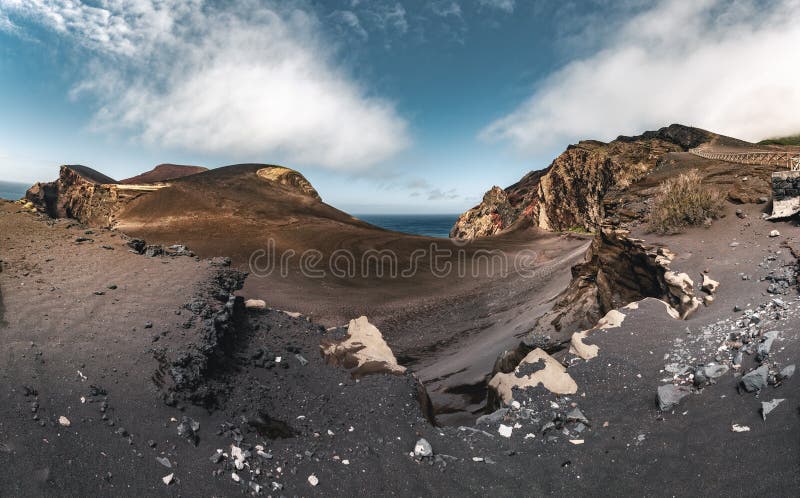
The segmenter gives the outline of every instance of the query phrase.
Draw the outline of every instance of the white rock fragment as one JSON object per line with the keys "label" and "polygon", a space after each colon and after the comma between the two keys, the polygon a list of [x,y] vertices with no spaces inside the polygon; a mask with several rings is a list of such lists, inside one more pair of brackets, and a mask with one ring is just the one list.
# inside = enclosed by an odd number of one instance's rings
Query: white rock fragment
{"label": "white rock fragment", "polygon": [[314,487],[318,485],[319,483],[319,479],[313,474],[311,474],[307,479],[310,485]]}
{"label": "white rock fragment", "polygon": [[584,444],[584,440],[582,439],[573,439],[569,440],[569,442],[574,445],[580,445]]}
{"label": "white rock fragment", "polygon": [[70,427],[71,423],[69,419],[68,418],[64,416],[60,416],[58,420],[59,424],[62,426],[66,427]]}
{"label": "white rock fragment", "polygon": [[247,299],[244,304],[246,309],[261,310],[265,310],[267,306],[265,300],[255,299]]}
{"label": "white rock fragment", "polygon": [[173,483],[174,481],[174,473],[172,473],[162,477],[162,481],[165,485],[169,485]]}
{"label": "white rock fragment", "polygon": [[475,462],[484,462],[484,458],[482,457],[472,457],[472,460]]}
{"label": "white rock fragment", "polygon": [[773,230],[769,233],[769,237],[773,237],[772,238],[780,236],[780,232],[777,230]]}
{"label": "white rock fragment", "polygon": [[398,364],[395,356],[378,329],[368,321],[367,316],[362,316],[349,322],[347,336],[343,341],[324,340],[320,346],[322,354],[327,363],[348,369],[354,377],[378,373],[401,374],[405,372],[406,368]]}
{"label": "white rock fragment", "polygon": [[498,429],[499,434],[504,437],[509,438],[511,437],[513,430],[514,429],[510,426],[506,426],[508,425],[501,424]]}
{"label": "white rock fragment", "polygon": [[419,458],[429,457],[433,455],[432,447],[426,439],[422,438],[417,441],[414,448],[413,455]]}
{"label": "white rock fragment", "polygon": [[242,470],[244,467],[246,459],[243,451],[238,447],[234,445],[231,445],[231,450],[230,454],[234,461],[234,465],[237,470]]}
{"label": "white rock fragment", "polygon": [[778,405],[782,403],[786,399],[781,398],[779,399],[773,399],[768,402],[761,402],[761,411],[763,420],[766,420],[768,414],[772,412]]}
{"label": "white rock fragment", "polygon": [[750,427],[737,424],[733,424],[731,429],[733,433],[734,432],[740,433],[743,432],[748,432],[750,431]]}
{"label": "white rock fragment", "polygon": [[241,479],[239,475],[236,472],[232,472],[231,475],[232,480],[238,483],[239,481],[240,483]]}
{"label": "white rock fragment", "polygon": [[708,275],[704,274],[701,286],[702,290],[710,294],[715,293],[718,289],[720,285],[718,281],[711,279]]}

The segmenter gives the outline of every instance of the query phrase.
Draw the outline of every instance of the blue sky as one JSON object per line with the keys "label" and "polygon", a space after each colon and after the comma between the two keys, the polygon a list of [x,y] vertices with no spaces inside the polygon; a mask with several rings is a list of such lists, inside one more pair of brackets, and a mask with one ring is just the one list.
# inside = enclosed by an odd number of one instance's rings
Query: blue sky
{"label": "blue sky", "polygon": [[[298,169],[317,187],[326,202],[354,213],[411,212],[458,213],[475,204],[491,185],[510,185],[528,171],[545,167],[568,144],[587,137],[606,140],[681,121],[750,140],[800,131],[800,50],[800,26],[794,21],[798,0],[763,2],[757,0],[641,1],[470,0],[416,1],[388,0],[274,1],[133,0],[0,0],[0,180],[31,182],[55,178],[59,163],[82,163],[121,180],[164,162],[218,166],[240,162],[278,163]],[[768,71],[750,71],[752,65],[763,66],[765,59],[774,63]]]}

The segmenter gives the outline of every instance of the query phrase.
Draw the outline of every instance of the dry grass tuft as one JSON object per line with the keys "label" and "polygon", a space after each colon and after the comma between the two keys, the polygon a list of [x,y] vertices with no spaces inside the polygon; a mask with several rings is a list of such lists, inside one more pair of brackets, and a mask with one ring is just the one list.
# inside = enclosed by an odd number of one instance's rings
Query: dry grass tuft
{"label": "dry grass tuft", "polygon": [[658,192],[653,200],[648,227],[651,232],[664,233],[675,233],[686,227],[706,224],[711,220],[719,217],[723,210],[725,196],[718,190],[702,184],[702,178],[696,169],[669,179],[661,184]]}

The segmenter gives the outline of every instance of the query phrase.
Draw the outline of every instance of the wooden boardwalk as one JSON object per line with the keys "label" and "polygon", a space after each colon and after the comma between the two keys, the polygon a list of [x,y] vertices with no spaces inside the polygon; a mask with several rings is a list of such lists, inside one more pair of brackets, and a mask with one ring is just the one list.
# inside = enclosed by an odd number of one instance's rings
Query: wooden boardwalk
{"label": "wooden boardwalk", "polygon": [[766,151],[744,151],[740,152],[724,151],[715,151],[695,148],[688,151],[694,155],[708,159],[717,160],[741,164],[754,165],[763,165],[785,167],[791,170],[796,171],[800,170],[800,155],[792,152]]}

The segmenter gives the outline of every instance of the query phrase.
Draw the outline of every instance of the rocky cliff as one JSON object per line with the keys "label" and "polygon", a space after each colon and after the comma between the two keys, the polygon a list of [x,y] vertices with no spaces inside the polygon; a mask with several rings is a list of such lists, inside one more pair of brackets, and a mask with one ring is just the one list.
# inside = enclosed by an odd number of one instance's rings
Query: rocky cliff
{"label": "rocky cliff", "polygon": [[503,189],[496,186],[486,193],[482,202],[461,216],[451,231],[451,238],[472,238],[494,235],[519,225],[528,224],[547,230],[558,231],[562,230],[597,231],[605,215],[603,200],[606,194],[614,190],[623,190],[653,170],[664,155],[670,152],[681,152],[713,140],[719,136],[706,131],[680,125],[673,125],[634,137],[621,136],[612,142],[582,141],[569,147],[544,170],[531,172],[515,184]]}
{"label": "rocky cliff", "polygon": [[47,183],[37,183],[27,191],[26,198],[35,205],[38,209],[55,218],[73,218],[88,224],[102,226],[109,225],[118,207],[119,196],[117,191],[114,187],[115,180],[87,167],[78,165],[63,165],[60,169],[59,177],[56,181]]}

